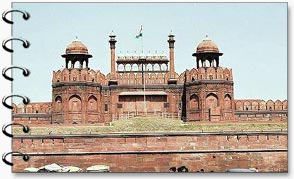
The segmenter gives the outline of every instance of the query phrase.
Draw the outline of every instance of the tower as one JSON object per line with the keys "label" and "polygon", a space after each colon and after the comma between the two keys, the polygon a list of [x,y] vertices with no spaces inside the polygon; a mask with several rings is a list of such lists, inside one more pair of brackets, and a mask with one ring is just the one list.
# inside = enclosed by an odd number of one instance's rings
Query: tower
{"label": "tower", "polygon": [[170,34],[169,34],[168,38],[169,37],[168,41],[169,45],[169,51],[170,65],[170,69],[169,71],[173,73],[175,72],[174,61],[175,60],[174,57],[174,45],[175,41],[174,39],[174,35]]}
{"label": "tower", "polygon": [[[92,58],[92,55],[88,53],[87,47],[80,41],[76,39],[66,47],[65,54],[61,55],[65,60],[65,67],[64,69],[53,72],[52,89],[52,103],[53,107],[52,112],[52,123],[59,124],[78,124],[97,123],[101,122],[100,111],[101,107],[100,103],[101,99],[100,90],[101,92],[101,83],[99,80],[97,72],[89,69],[89,58]],[[78,61],[79,65],[75,65]]]}
{"label": "tower", "polygon": [[118,84],[117,79],[116,71],[115,66],[116,65],[115,58],[115,46],[116,42],[117,42],[115,38],[117,36],[113,34],[113,30],[112,32],[109,36],[110,40],[109,39],[111,58],[111,66],[110,79],[108,83],[109,87],[111,85],[116,85]]}
{"label": "tower", "polygon": [[111,74],[112,74],[116,73],[115,66],[115,46],[116,42],[117,42],[115,38],[117,36],[113,34],[113,32],[109,35],[110,39],[109,42],[110,46],[111,58]]}
{"label": "tower", "polygon": [[189,76],[186,84],[187,88],[186,99],[187,116],[190,121],[215,121],[234,120],[234,100],[233,79],[232,70],[225,67],[221,67],[219,63],[219,57],[223,55],[219,50],[218,46],[211,40],[205,38],[196,48],[196,52],[191,55],[196,57],[196,70],[195,68],[189,71]]}

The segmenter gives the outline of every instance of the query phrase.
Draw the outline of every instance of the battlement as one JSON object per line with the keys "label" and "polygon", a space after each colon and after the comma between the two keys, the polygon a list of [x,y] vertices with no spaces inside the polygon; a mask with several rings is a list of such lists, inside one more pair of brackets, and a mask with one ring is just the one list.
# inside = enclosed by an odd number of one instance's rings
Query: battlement
{"label": "battlement", "polygon": [[12,105],[13,107],[13,112],[14,114],[31,113],[44,113],[48,114],[52,112],[51,111],[52,103],[50,102],[33,102],[26,105],[25,105],[22,103],[21,103],[17,105],[13,103]]}
{"label": "battlement", "polygon": [[73,68],[75,69],[68,69],[64,68],[64,69],[56,71],[53,71],[53,74],[52,83],[67,82],[92,82],[99,83],[104,85],[106,84],[105,75],[99,71],[90,70],[84,69],[79,69]]}
{"label": "battlement", "polygon": [[236,100],[235,101],[235,110],[238,111],[260,111],[264,110],[275,111],[288,110],[288,101],[286,100],[282,101],[278,100],[275,101],[271,100],[266,101],[259,99],[240,99]]}
{"label": "battlement", "polygon": [[194,68],[190,70],[186,70],[185,72],[181,73],[179,79],[179,83],[183,83],[184,82],[185,74],[186,72],[187,78],[187,82],[192,82],[198,80],[222,80],[233,81],[233,76],[232,69],[220,67],[201,67],[197,69],[195,68]]}

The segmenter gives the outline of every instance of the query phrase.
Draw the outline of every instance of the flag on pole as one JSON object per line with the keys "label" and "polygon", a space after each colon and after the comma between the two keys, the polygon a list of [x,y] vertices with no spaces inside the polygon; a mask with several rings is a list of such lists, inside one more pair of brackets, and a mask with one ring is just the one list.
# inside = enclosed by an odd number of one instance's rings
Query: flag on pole
{"label": "flag on pole", "polygon": [[143,29],[141,24],[140,29],[138,35],[136,35],[136,38],[139,38],[143,36],[143,35],[142,31]]}

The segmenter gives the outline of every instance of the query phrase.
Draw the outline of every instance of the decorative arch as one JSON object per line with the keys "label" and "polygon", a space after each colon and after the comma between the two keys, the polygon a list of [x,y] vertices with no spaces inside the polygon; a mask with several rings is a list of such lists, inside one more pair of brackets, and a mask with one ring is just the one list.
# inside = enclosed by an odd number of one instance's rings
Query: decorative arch
{"label": "decorative arch", "polygon": [[216,79],[216,78],[215,75],[216,77],[215,73],[216,75],[215,68],[214,67],[210,67],[208,68],[207,69],[207,79],[214,80],[212,79]]}
{"label": "decorative arch", "polygon": [[129,84],[135,84],[135,75],[132,71],[129,75]]}
{"label": "decorative arch", "polygon": [[266,103],[263,99],[259,104],[259,110],[266,110]]}
{"label": "decorative arch", "polygon": [[228,94],[227,93],[224,97],[224,109],[227,110],[232,109],[232,99],[230,95]]}
{"label": "decorative arch", "polygon": [[94,95],[91,95],[88,99],[88,111],[96,111],[98,106],[97,99]]}
{"label": "decorative arch", "polygon": [[272,100],[268,100],[266,104],[266,109],[269,110],[275,110],[274,106],[274,102]]}
{"label": "decorative arch", "polygon": [[13,110],[13,114],[17,114],[17,105],[14,103],[12,103]]}
{"label": "decorative arch", "polygon": [[276,100],[274,104],[275,108],[275,110],[282,110],[282,102],[280,100]]}
{"label": "decorative arch", "polygon": [[190,109],[194,110],[199,109],[199,98],[196,94],[192,94],[190,97]]}
{"label": "decorative arch", "polygon": [[259,109],[259,105],[257,101],[252,101],[251,107],[252,105],[252,110],[258,110]]}
{"label": "decorative arch", "polygon": [[69,111],[73,112],[77,112],[81,111],[82,106],[81,97],[77,95],[72,95],[69,99]]}
{"label": "decorative arch", "polygon": [[235,104],[235,109],[241,111],[245,110],[244,109],[243,106],[243,102],[241,101],[237,101]]}
{"label": "decorative arch", "polygon": [[244,110],[247,111],[252,109],[251,106],[251,102],[249,101],[245,101],[244,104]]}
{"label": "decorative arch", "polygon": [[206,109],[210,109],[208,108],[212,109],[217,107],[219,102],[218,103],[218,98],[216,94],[212,93],[209,93],[206,97],[206,102],[205,100],[206,104]]}
{"label": "decorative arch", "polygon": [[288,108],[288,102],[289,101],[285,100],[282,102],[282,108],[283,110],[287,110]]}

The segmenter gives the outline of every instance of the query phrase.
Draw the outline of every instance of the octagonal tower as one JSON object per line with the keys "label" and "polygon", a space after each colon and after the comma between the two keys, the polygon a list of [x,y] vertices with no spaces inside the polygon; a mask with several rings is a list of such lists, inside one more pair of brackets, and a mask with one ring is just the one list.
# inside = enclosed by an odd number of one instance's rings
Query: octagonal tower
{"label": "octagonal tower", "polygon": [[191,121],[219,121],[230,120],[234,119],[234,98],[233,79],[232,70],[228,68],[220,66],[219,61],[219,57],[223,55],[219,50],[218,46],[211,40],[205,39],[197,46],[196,51],[192,56],[196,57],[196,69],[194,68],[185,72],[187,76],[186,85],[186,100],[187,118]]}
{"label": "octagonal tower", "polygon": [[[52,89],[53,118],[52,123],[65,124],[76,124],[101,123],[103,122],[103,118],[100,113],[101,105],[101,89],[103,81],[101,77],[101,73],[89,69],[89,59],[92,58],[92,55],[88,53],[88,48],[80,41],[76,39],[66,47],[65,54],[61,55],[65,60],[65,68],[53,72]],[[80,65],[76,65],[77,62]]]}

